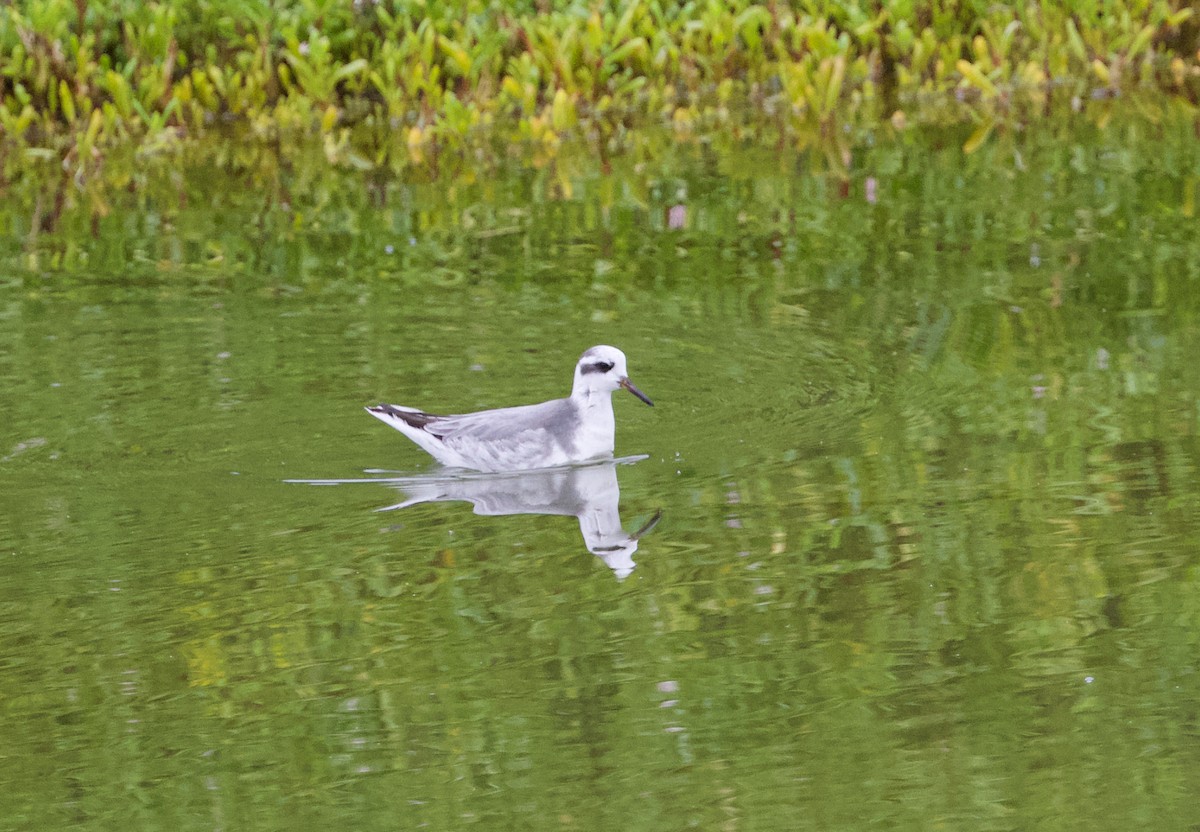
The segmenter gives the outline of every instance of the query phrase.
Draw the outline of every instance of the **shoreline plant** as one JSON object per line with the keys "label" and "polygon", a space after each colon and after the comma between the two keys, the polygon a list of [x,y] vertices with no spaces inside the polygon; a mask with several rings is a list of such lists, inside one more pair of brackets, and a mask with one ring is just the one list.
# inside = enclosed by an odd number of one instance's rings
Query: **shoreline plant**
{"label": "shoreline plant", "polygon": [[1051,108],[1132,93],[1163,93],[1194,109],[1200,98],[1200,24],[1187,0],[1073,0],[1063,3],[999,3],[982,0],[804,0],[790,3],[741,0],[582,2],[471,0],[443,3],[354,0],[177,0],[170,2],[33,0],[9,5],[0,16],[0,127],[8,154],[27,149],[59,154],[65,164],[87,169],[91,155],[130,142],[145,151],[215,135],[233,124],[262,141],[321,135],[335,151],[361,132],[392,135],[413,162],[462,146],[481,132],[535,144],[550,154],[565,135],[584,133],[606,153],[624,130],[666,122],[683,134],[719,130],[748,131],[766,123],[782,136],[827,132],[835,125],[889,119],[901,123],[1022,118]]}

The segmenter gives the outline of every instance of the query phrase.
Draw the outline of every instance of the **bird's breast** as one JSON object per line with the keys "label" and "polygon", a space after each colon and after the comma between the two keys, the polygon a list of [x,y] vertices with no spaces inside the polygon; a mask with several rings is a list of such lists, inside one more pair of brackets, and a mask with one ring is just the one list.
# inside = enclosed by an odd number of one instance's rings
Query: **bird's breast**
{"label": "bird's breast", "polygon": [[607,396],[598,401],[594,398],[580,413],[580,422],[576,432],[575,443],[576,447],[575,451],[578,458],[583,459],[612,454],[614,446],[615,423],[611,401]]}

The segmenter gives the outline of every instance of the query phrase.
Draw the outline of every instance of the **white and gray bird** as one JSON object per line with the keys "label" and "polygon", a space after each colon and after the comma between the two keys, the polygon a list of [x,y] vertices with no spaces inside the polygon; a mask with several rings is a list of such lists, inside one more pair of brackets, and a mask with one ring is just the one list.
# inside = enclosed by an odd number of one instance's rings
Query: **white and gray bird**
{"label": "white and gray bird", "polygon": [[614,449],[615,423],[610,394],[622,387],[652,407],[654,403],[628,379],[625,353],[614,347],[600,344],[585,351],[576,365],[570,397],[529,405],[442,416],[399,405],[383,404],[365,409],[375,417],[398,430],[444,465],[493,472],[546,468],[612,457]]}

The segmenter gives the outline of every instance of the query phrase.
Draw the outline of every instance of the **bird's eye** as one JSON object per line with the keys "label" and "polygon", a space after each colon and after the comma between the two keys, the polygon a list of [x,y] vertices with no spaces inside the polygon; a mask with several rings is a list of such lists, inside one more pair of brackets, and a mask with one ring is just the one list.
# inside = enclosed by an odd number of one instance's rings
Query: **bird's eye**
{"label": "bird's eye", "polygon": [[613,369],[615,363],[606,361],[597,361],[593,363],[580,364],[579,371],[584,375],[596,373],[604,374]]}

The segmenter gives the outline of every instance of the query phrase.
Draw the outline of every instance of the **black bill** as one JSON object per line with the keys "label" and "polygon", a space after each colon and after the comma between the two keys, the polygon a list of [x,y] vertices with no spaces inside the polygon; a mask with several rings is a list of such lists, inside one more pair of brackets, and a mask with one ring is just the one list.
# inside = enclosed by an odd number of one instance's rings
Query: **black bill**
{"label": "black bill", "polygon": [[654,406],[652,401],[626,377],[621,379],[619,385],[641,400],[649,406]]}

